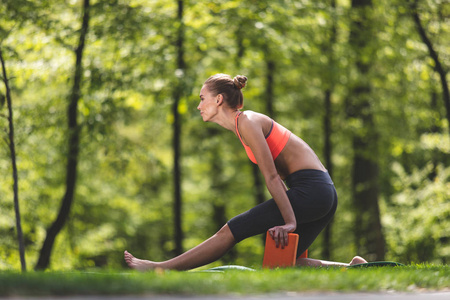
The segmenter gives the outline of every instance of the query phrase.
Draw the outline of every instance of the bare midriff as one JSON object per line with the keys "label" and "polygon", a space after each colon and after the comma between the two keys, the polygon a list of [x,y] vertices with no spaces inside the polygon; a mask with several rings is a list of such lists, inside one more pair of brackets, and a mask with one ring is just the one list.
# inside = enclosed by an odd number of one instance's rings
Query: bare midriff
{"label": "bare midriff", "polygon": [[292,133],[286,145],[274,162],[279,175],[284,180],[288,175],[300,170],[307,169],[315,169],[320,170],[325,172],[327,171],[317,156],[307,143],[297,136]]}

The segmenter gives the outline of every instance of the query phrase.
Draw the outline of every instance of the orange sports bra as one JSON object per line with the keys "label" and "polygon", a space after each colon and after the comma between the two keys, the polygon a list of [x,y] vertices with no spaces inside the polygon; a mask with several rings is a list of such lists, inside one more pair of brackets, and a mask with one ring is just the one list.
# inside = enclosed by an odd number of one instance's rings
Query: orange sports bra
{"label": "orange sports bra", "polygon": [[[287,129],[276,122],[272,120],[272,124],[271,128],[269,132],[266,136],[266,141],[268,145],[274,161],[284,148],[288,141],[291,134],[291,132]],[[244,147],[248,157],[253,163],[257,164],[256,159],[250,147],[244,143],[239,133],[238,128],[238,118],[242,112],[236,115],[235,120],[236,132],[241,142]]]}

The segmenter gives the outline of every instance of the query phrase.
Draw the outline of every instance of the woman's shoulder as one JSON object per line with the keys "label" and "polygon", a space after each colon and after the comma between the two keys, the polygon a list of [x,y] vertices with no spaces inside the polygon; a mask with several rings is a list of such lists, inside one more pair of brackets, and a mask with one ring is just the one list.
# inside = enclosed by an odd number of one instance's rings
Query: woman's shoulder
{"label": "woman's shoulder", "polygon": [[247,110],[242,112],[239,118],[239,129],[244,135],[248,132],[261,132],[265,134],[270,131],[272,124],[272,119],[265,115],[257,112]]}
{"label": "woman's shoulder", "polygon": [[272,120],[267,116],[265,115],[264,114],[249,110],[245,110],[247,111],[242,111],[240,118],[239,116],[240,122],[242,119],[242,122],[248,122],[255,123],[253,122],[260,123],[270,121]]}

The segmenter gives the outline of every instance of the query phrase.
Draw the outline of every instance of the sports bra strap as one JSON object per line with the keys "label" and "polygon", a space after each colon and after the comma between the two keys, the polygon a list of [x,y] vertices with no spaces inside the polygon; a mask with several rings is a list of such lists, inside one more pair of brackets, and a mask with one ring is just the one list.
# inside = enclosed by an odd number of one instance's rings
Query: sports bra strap
{"label": "sports bra strap", "polygon": [[[265,137],[267,143],[269,147],[273,159],[275,160],[284,148],[286,144],[289,139],[291,132],[279,124],[272,120],[272,124],[271,128],[269,132]],[[238,119],[242,112],[240,112],[235,116],[235,121],[236,133],[246,152],[248,157],[253,163],[257,164],[256,159],[250,147],[244,143],[238,129]]]}

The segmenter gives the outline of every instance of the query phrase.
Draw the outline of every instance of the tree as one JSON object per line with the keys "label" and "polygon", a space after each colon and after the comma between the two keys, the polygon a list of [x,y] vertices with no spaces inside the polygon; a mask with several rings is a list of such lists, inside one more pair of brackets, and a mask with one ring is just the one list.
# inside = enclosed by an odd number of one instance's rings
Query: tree
{"label": "tree", "polygon": [[421,39],[426,46],[429,52],[430,56],[434,62],[435,66],[435,70],[438,74],[440,79],[442,90],[442,96],[443,100],[446,110],[447,124],[448,122],[449,132],[450,135],[450,93],[448,83],[446,78],[447,72],[441,61],[440,57],[426,31],[422,23],[418,7],[418,0],[408,0],[410,9],[410,12],[418,33]]}
{"label": "tree", "polygon": [[78,110],[78,102],[81,96],[81,83],[83,71],[82,60],[83,62],[83,53],[89,26],[89,20],[90,0],[84,0],[83,5],[82,22],[78,44],[75,50],[75,69],[72,89],[69,97],[69,101],[67,109],[68,133],[68,147],[66,177],[66,189],[57,218],[47,230],[47,234],[40,252],[39,259],[34,269],[40,270],[48,268],[49,263],[52,250],[56,237],[63,227],[67,220],[74,198],[76,183],[79,148],[79,128],[77,120]]}
{"label": "tree", "polygon": [[179,112],[179,105],[183,91],[183,82],[186,70],[184,55],[184,23],[183,19],[184,5],[184,0],[177,0],[178,5],[176,27],[176,64],[177,68],[175,72],[177,77],[177,82],[173,94],[172,114],[174,119],[173,126],[173,173],[174,195],[174,240],[175,244],[174,255],[180,255],[183,251],[183,247],[182,212],[181,174],[180,160],[181,156],[181,147],[180,143],[181,131],[181,115]]}
{"label": "tree", "polygon": [[[333,150],[331,139],[332,135],[332,120],[333,116],[332,97],[336,83],[334,72],[336,69],[336,59],[333,51],[333,47],[336,43],[337,38],[336,1],[332,0],[331,2],[330,13],[331,25],[329,31],[329,37],[324,46],[325,53],[328,59],[328,66],[331,71],[327,72],[325,76],[324,107],[323,125],[324,147],[323,152],[326,167],[330,176],[333,177],[332,149]],[[332,245],[331,241],[333,218],[324,230],[323,237],[324,245],[322,251],[322,255],[323,259],[331,260],[332,251]]]}
{"label": "tree", "polygon": [[354,229],[357,252],[372,257],[377,260],[383,260],[385,253],[385,243],[382,231],[378,198],[379,193],[378,184],[379,169],[378,162],[378,135],[372,110],[371,87],[370,78],[371,60],[374,50],[373,42],[374,34],[373,22],[371,17],[373,13],[371,0],[352,0],[352,16],[350,38],[350,45],[355,57],[355,71],[358,75],[351,87],[347,107],[348,120],[361,125],[354,129],[352,137],[353,157],[352,184],[353,204],[355,211],[355,218]]}
{"label": "tree", "polygon": [[26,272],[25,248],[22,229],[20,212],[19,199],[18,180],[18,176],[16,160],[16,154],[14,138],[14,124],[12,104],[11,93],[4,59],[3,54],[0,42],[0,60],[2,68],[3,81],[5,86],[6,92],[6,100],[8,111],[9,135],[8,133],[9,140],[8,144],[10,149],[10,153],[12,166],[13,180],[14,202],[17,236],[19,247],[20,259],[22,272]]}

